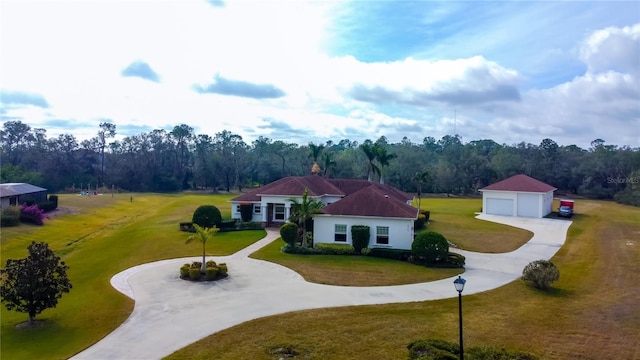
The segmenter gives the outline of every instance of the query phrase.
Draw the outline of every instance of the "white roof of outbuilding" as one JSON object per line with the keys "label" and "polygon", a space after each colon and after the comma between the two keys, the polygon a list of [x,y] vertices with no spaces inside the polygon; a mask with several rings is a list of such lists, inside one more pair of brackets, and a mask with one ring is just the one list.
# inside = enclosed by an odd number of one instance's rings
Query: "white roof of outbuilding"
{"label": "white roof of outbuilding", "polygon": [[15,196],[19,195],[32,193],[45,191],[48,190],[40,187],[25,183],[5,183],[0,185],[0,197],[4,198],[5,197]]}

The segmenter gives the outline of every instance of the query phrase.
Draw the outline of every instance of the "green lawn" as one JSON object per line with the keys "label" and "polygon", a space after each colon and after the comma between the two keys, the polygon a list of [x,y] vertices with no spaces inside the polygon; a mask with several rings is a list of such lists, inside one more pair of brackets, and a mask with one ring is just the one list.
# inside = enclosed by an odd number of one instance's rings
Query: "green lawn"
{"label": "green lawn", "polygon": [[[568,241],[552,260],[560,269],[560,279],[549,292],[538,291],[518,281],[489,292],[464,297],[465,347],[486,345],[530,352],[544,359],[640,359],[640,349],[636,345],[640,340],[640,288],[634,285],[640,272],[640,209],[608,202],[583,200],[577,203],[575,221],[569,231]],[[168,357],[174,359],[278,359],[269,352],[283,346],[292,347],[301,354],[300,359],[402,359],[407,357],[407,344],[415,339],[438,338],[458,342],[457,298],[445,300],[399,304],[334,308],[296,312],[253,320],[210,336]]]}
{"label": "green lawn", "polygon": [[482,199],[454,198],[426,198],[421,200],[421,209],[431,211],[430,222],[427,226],[427,230],[438,232],[442,234],[452,243],[461,249],[478,252],[493,253],[510,252],[520,247],[532,237],[532,233],[526,230],[486,221],[475,219],[476,213],[481,211]]}
{"label": "green lawn", "polygon": [[[74,288],[60,300],[57,308],[47,310],[36,318],[46,321],[44,327],[27,330],[16,329],[15,325],[27,319],[25,314],[8,312],[3,306],[1,312],[1,354],[3,359],[48,359],[67,358],[94,343],[120,325],[130,315],[134,302],[110,287],[109,279],[115,274],[134,265],[162,259],[202,255],[201,244],[184,244],[188,234],[180,231],[178,224],[182,221],[190,221],[192,213],[199,205],[210,204],[218,206],[225,217],[230,214],[229,196],[208,195],[117,194],[112,199],[110,195],[86,197],[74,195],[60,195],[59,206],[75,212],[53,216],[42,227],[22,225],[14,228],[2,229],[1,249],[3,262],[8,258],[20,258],[26,256],[26,247],[32,241],[45,241],[70,267],[68,274]],[[229,255],[264,237],[264,231],[246,231],[248,232],[218,233],[207,245],[207,255]]]}
{"label": "green lawn", "polygon": [[255,252],[251,257],[277,263],[290,268],[302,275],[307,281],[324,284],[347,286],[371,286],[394,285],[432,281],[456,275],[462,273],[465,269],[432,269],[395,260],[363,256],[317,255],[302,255],[281,253],[280,248],[285,243],[280,239]]}
{"label": "green lawn", "polygon": [[[53,217],[42,227],[22,225],[16,228],[3,228],[0,240],[2,259],[24,257],[30,241],[46,241],[70,266],[69,275],[74,286],[70,293],[63,296],[57,308],[47,310],[38,317],[46,324],[38,329],[16,329],[15,325],[25,320],[27,315],[1,310],[1,359],[52,359],[67,358],[99,340],[123,322],[133,310],[133,302],[110,287],[109,280],[113,274],[135,265],[159,259],[201,255],[200,244],[183,244],[188,234],[178,231],[178,222],[189,221],[196,206],[212,203],[220,208],[224,216],[230,216],[229,195],[186,195],[132,194],[117,194],[92,197],[60,196],[60,207],[75,211]],[[465,342],[466,346],[489,345],[533,352],[544,358],[559,359],[640,358],[640,354],[633,345],[640,340],[640,292],[634,285],[640,270],[640,251],[637,239],[640,232],[640,209],[607,202],[579,201],[567,243],[552,260],[560,267],[561,278],[550,293],[536,291],[517,281],[494,291],[465,297]],[[275,359],[268,349],[290,344],[311,359],[345,359],[364,358],[387,359],[407,358],[406,344],[415,339],[433,337],[457,342],[457,300],[326,309],[298,312],[254,320],[210,336],[174,354],[172,358],[195,359]],[[479,199],[425,199],[422,208],[432,210],[430,229],[442,232],[449,240],[466,249],[505,251],[529,239],[530,233],[474,219],[473,212],[480,209]],[[381,259],[362,258],[350,264],[358,282],[377,277],[382,266],[386,277],[395,276],[398,282],[416,282],[407,278],[433,276],[428,269]],[[223,255],[233,253],[263,236],[263,231],[219,234],[206,246],[209,255]],[[309,277],[325,272],[330,281],[345,274],[348,257],[313,257],[306,269],[295,269]],[[279,262],[290,261],[287,254],[279,254],[277,242],[253,255]],[[494,241],[500,234],[509,234],[502,243]],[[298,258],[288,265],[294,268],[302,263]]]}

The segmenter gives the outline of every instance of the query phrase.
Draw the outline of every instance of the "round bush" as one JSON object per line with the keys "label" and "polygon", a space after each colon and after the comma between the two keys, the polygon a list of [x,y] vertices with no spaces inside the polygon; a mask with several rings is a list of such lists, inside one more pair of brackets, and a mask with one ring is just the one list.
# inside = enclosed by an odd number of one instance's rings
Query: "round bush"
{"label": "round bush", "polygon": [[228,272],[228,268],[226,263],[222,263],[218,265],[218,274],[220,277],[224,277],[227,276]]}
{"label": "round bush", "polygon": [[532,283],[536,287],[540,289],[545,290],[549,288],[551,283],[559,279],[559,271],[555,265],[551,261],[545,260],[537,260],[528,264],[523,270],[522,280]]}
{"label": "round bush", "polygon": [[298,228],[296,224],[292,223],[286,223],[281,226],[280,230],[280,234],[282,238],[285,242],[286,243],[291,246],[294,246],[296,241],[298,232]]}
{"label": "round bush", "polygon": [[180,277],[183,278],[187,277],[189,276],[190,268],[190,264],[184,264],[180,269]]}
{"label": "round bush", "polygon": [[446,258],[449,251],[449,245],[444,236],[439,233],[431,231],[426,231],[418,234],[412,244],[412,252],[414,256],[423,258],[427,261],[438,261]]}
{"label": "round bush", "polygon": [[216,225],[219,229],[222,221],[221,213],[218,208],[212,205],[202,205],[196,209],[194,213],[192,218],[192,222],[204,228],[212,228]]}
{"label": "round bush", "polygon": [[211,280],[215,279],[218,274],[219,270],[220,269],[216,266],[211,266],[213,267],[207,267],[205,273],[207,280]]}
{"label": "round bush", "polygon": [[189,271],[189,276],[192,280],[196,280],[200,278],[200,269],[198,268],[190,268]]}

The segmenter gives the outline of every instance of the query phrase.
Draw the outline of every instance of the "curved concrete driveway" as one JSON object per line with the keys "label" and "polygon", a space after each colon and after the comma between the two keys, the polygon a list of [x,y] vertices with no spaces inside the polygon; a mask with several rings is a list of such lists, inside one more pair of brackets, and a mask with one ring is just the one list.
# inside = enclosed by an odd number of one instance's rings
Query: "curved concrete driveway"
{"label": "curved concrete driveway", "polygon": [[[279,237],[278,231],[269,230],[265,238],[230,256],[212,258],[218,262],[227,262],[231,276],[220,281],[209,283],[192,283],[178,279],[178,269],[181,264],[201,259],[201,257],[173,259],[141,265],[116,274],[110,281],[115,288],[135,300],[135,307],[130,317],[119,327],[99,342],[78,354],[72,359],[159,359],[211,334],[252,319],[298,310],[330,307],[422,301],[457,297],[452,281],[455,277],[427,283],[393,286],[365,287],[344,287],[308,283],[296,272],[276,264],[248,258],[248,255]],[[467,257],[464,277],[468,280],[463,294],[468,295],[497,288],[519,278],[524,267],[531,261],[551,258],[564,243],[571,221],[547,219],[529,219],[484,215],[478,215],[479,219],[497,222],[529,230],[535,233],[531,240],[514,252],[499,254],[486,254],[458,251]]]}

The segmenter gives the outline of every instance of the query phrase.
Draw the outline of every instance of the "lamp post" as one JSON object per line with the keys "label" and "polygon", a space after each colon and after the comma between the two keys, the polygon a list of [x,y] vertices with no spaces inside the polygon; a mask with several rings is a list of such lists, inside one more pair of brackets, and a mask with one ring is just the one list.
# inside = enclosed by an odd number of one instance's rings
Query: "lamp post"
{"label": "lamp post", "polygon": [[462,313],[462,298],[461,296],[466,280],[459,275],[458,278],[454,280],[454,285],[459,294],[459,331],[460,337],[459,341],[460,347],[460,360],[464,359],[463,352],[464,354],[463,347],[463,336]]}

